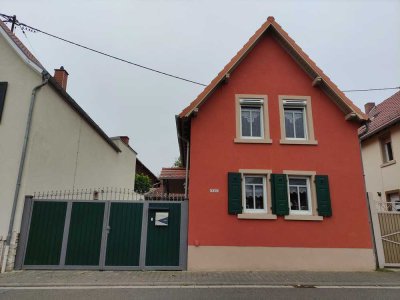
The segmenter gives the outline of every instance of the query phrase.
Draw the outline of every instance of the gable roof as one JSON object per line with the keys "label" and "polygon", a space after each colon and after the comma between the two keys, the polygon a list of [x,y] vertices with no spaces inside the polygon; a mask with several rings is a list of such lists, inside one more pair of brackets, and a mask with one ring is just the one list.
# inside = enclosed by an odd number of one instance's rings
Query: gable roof
{"label": "gable roof", "polygon": [[[363,126],[358,130],[361,135],[359,139],[364,140],[373,135],[397,123],[400,123],[400,91],[390,97],[374,107],[368,114],[370,121],[367,126]],[[366,132],[366,128],[368,128]]]}
{"label": "gable roof", "polygon": [[253,48],[267,30],[271,30],[274,34],[278,41],[311,77],[315,83],[319,85],[341,109],[348,117],[347,118],[356,117],[357,120],[362,121],[367,119],[367,116],[348,98],[338,88],[329,78],[309,57],[281,27],[271,15],[267,20],[255,33],[243,47],[201,93],[197,97],[196,99],[179,114],[179,118],[190,117],[193,112],[202,105],[215,90],[230,74],[240,63]]}
{"label": "gable roof", "polygon": [[98,125],[91,118],[78,104],[61,86],[46,70],[43,66],[14,33],[0,20],[0,33],[23,60],[27,64],[35,70],[40,74],[49,78],[48,82],[68,105],[80,115],[88,124],[90,126],[117,152],[122,152],[119,148]]}
{"label": "gable roof", "polygon": [[162,179],[185,179],[186,177],[186,169],[184,168],[162,168],[159,178]]}

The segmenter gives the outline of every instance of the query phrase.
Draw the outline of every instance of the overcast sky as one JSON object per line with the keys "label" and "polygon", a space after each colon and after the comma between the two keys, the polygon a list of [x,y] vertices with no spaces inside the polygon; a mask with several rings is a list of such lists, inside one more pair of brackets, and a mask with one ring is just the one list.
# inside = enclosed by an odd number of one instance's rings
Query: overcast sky
{"label": "overcast sky", "polygon": [[[10,1],[0,0],[0,13],[16,15],[19,21],[65,38],[140,64],[208,84],[263,23],[270,14],[342,90],[400,86],[400,0],[372,1],[217,1],[149,1],[115,0],[111,1],[77,0],[16,0]],[[171,166],[179,154],[174,117],[202,91],[203,87],[166,77],[92,53],[41,34],[27,32],[27,38],[18,29],[16,33],[50,73],[62,64],[70,74],[67,91],[103,129],[109,136],[128,135],[141,160],[156,174],[165,166]],[[360,107],[370,101],[381,102],[396,91],[347,93],[348,97]]]}

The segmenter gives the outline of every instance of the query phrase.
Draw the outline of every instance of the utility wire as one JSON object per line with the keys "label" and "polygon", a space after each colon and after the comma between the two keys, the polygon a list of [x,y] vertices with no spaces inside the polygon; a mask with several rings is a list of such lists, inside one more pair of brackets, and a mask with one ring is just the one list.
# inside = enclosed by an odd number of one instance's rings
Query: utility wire
{"label": "utility wire", "polygon": [[[121,58],[115,56],[83,45],[49,33],[28,25],[20,22],[16,19],[13,20],[13,16],[6,15],[0,13],[0,16],[6,19],[5,22],[7,23],[11,22],[15,22],[15,25],[19,26],[26,37],[24,29],[33,32],[39,32],[46,35],[68,43],[99,54],[113,59],[133,65],[153,72],[173,78],[192,83],[197,85],[204,86],[208,86],[202,83],[191,80],[178,76],[155,69],[141,65],[125,59]],[[361,92],[376,91],[387,90],[400,89],[400,85],[399,87],[379,88],[361,89],[345,90],[341,92]]]}
{"label": "utility wire", "polygon": [[[206,86],[206,84],[201,83],[191,80],[178,76],[141,65],[131,61],[121,58],[115,56],[83,45],[66,39],[52,34],[41,30],[20,22],[16,20],[16,25],[21,27],[22,31],[25,28],[30,29],[30,31],[38,32],[71,44],[85,49],[102,55],[110,58],[130,64],[138,67],[170,77],[202,86]],[[7,22],[9,22],[9,16],[0,13],[1,16],[8,18]]]}

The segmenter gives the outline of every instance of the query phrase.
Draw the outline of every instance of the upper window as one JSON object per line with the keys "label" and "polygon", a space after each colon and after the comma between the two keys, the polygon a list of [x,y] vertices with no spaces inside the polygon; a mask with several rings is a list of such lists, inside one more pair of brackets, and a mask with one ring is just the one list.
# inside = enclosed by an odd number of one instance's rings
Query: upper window
{"label": "upper window", "polygon": [[306,113],[304,107],[293,107],[290,105],[284,105],[285,127],[285,133],[287,139],[306,139],[307,134],[306,121]]}
{"label": "upper window", "polygon": [[269,132],[268,113],[268,109],[267,96],[263,95],[236,95],[236,138],[233,140],[237,143],[271,143]]}
{"label": "upper window", "polygon": [[288,179],[289,201],[290,214],[302,214],[311,215],[312,213],[311,203],[310,186],[309,177],[297,177],[289,176]]}
{"label": "upper window", "polygon": [[0,122],[1,120],[1,119],[3,111],[5,100],[6,93],[8,84],[7,82],[0,82]]}
{"label": "upper window", "polygon": [[311,98],[307,96],[279,96],[279,103],[281,124],[281,144],[318,144],[314,137],[314,130],[312,117]]}
{"label": "upper window", "polygon": [[387,138],[381,139],[382,152],[383,160],[384,164],[385,163],[392,161],[393,161],[394,157],[393,158],[393,153],[391,139],[390,137],[385,137]]}
{"label": "upper window", "polygon": [[244,212],[266,212],[266,176],[261,176],[245,175],[244,178],[244,203],[243,208],[244,206]]}
{"label": "upper window", "polygon": [[240,103],[241,125],[241,137],[246,138],[263,138],[263,124],[262,107],[263,103],[262,100],[254,99],[241,99]]}

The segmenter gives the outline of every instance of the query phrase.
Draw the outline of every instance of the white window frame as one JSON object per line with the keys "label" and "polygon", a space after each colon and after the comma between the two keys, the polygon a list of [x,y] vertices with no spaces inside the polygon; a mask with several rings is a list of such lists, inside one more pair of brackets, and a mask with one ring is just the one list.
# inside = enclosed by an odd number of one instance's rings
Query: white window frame
{"label": "white window frame", "polygon": [[[242,198],[243,212],[246,213],[264,213],[264,214],[268,212],[267,205],[268,201],[267,200],[267,175],[257,174],[249,174],[245,173],[247,174],[242,174]],[[263,179],[263,202],[264,208],[262,209],[255,209],[257,208],[251,209],[247,209],[246,206],[246,187],[245,178],[248,177],[258,177]]]}
{"label": "white window frame", "polygon": [[[313,213],[312,200],[311,196],[312,197],[310,185],[311,178],[308,176],[302,176],[288,175],[287,178],[288,199],[289,211],[290,215],[312,215]],[[292,179],[306,179],[307,196],[308,210],[292,210],[291,208],[290,195],[290,184],[289,180]],[[295,186],[299,187],[298,185]]]}
{"label": "white window frame", "polygon": [[[283,121],[285,137],[286,140],[295,140],[303,141],[308,140],[308,130],[307,109],[307,105],[306,101],[300,100],[283,100]],[[286,129],[286,125],[285,110],[287,109],[301,109],[303,114],[304,137],[305,138],[289,137],[287,135]],[[296,127],[294,123],[293,122],[293,127],[295,137],[296,135]],[[293,121],[294,122],[294,118]]]}
{"label": "white window frame", "polygon": [[[240,138],[243,139],[251,139],[260,140],[264,139],[264,109],[263,107],[264,103],[263,99],[253,98],[240,98],[240,113],[239,117],[240,117],[239,121],[240,131]],[[260,108],[260,131],[261,135],[260,137],[248,136],[244,136],[242,132],[242,108],[243,106],[250,107],[255,107]],[[250,127],[250,131],[252,131],[251,125]]]}

